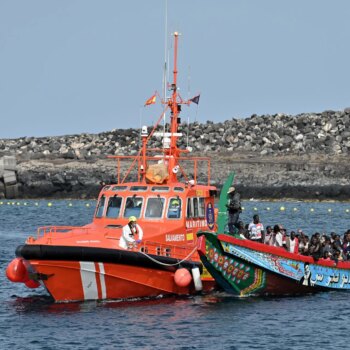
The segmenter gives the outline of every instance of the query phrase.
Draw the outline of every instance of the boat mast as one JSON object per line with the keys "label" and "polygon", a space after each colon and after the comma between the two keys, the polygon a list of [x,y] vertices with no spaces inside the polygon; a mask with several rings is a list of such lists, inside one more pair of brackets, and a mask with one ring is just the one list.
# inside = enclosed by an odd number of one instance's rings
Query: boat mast
{"label": "boat mast", "polygon": [[[181,105],[190,105],[194,99],[183,100],[178,92],[177,83],[177,62],[179,33],[174,31],[174,46],[173,81],[170,85],[170,91],[172,91],[168,98],[164,91],[164,98],[161,103],[166,106],[150,134],[147,132],[147,127],[143,127],[141,132],[142,146],[137,156],[109,156],[109,157],[118,159],[117,171],[118,175],[118,184],[123,183],[129,175],[136,165],[138,170],[138,181],[145,183],[148,181],[152,183],[178,183],[177,173],[180,172],[186,181],[189,181],[185,171],[180,165],[179,161],[181,154],[186,154],[190,152],[188,148],[184,149],[180,149],[177,145],[178,138],[183,135],[177,131],[181,122],[179,115],[181,111]],[[194,164],[193,173],[193,180],[195,184],[197,180],[197,161],[208,161],[208,187],[210,184],[210,159],[206,157],[190,157],[192,158],[183,157],[182,160],[193,160]],[[162,120],[167,109],[170,109],[170,128],[169,132],[158,133],[156,131]],[[157,164],[163,163],[161,170],[162,175],[157,174],[162,182],[153,179],[154,171],[159,173],[159,167],[156,171],[154,167],[149,173],[149,178],[146,176],[148,167],[147,160],[157,161]],[[133,159],[132,163],[126,172],[124,177],[120,182],[120,159],[127,158]],[[163,148],[147,148],[148,142],[152,136],[159,136],[163,137]],[[162,151],[163,156],[161,160],[159,155],[147,157],[147,151],[153,152]],[[167,167],[167,176],[163,176]]]}
{"label": "boat mast", "polygon": [[[168,0],[165,0],[165,36],[164,41],[165,39],[164,47],[164,61],[163,80],[163,98],[165,102],[167,99],[167,67],[168,61],[167,63],[168,45]],[[164,110],[163,117],[163,129],[164,135],[166,130],[165,127],[166,122],[165,121],[165,117],[166,115]]]}
{"label": "boat mast", "polygon": [[177,62],[178,40],[179,32],[174,32],[174,59],[173,78],[173,82],[171,85],[172,94],[170,100],[168,101],[168,105],[171,110],[170,138],[169,161],[169,176],[170,182],[176,182],[177,180],[176,171],[174,171],[177,164],[177,159],[180,153],[177,144],[177,140],[179,135],[177,133],[180,120],[178,116],[181,110],[181,106],[177,101],[178,96],[177,89]]}

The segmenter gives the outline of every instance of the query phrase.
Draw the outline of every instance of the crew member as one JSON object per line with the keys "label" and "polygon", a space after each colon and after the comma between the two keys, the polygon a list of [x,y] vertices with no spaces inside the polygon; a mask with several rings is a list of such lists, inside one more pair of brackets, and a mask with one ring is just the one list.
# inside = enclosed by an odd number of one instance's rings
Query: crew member
{"label": "crew member", "polygon": [[240,194],[236,191],[235,187],[230,187],[227,193],[228,194],[227,198],[227,202],[226,206],[228,211],[228,224],[229,232],[234,235],[234,229],[238,222],[239,218],[239,216],[242,210],[241,209]]}
{"label": "crew member", "polygon": [[137,220],[135,216],[130,216],[128,224],[123,227],[122,232],[119,243],[119,247],[123,248],[124,249],[131,249],[141,242],[143,237],[143,232],[141,227],[137,224]]}
{"label": "crew member", "polygon": [[169,207],[168,218],[180,218],[181,214],[181,212],[180,201],[176,198],[172,198],[174,199],[171,199]]}

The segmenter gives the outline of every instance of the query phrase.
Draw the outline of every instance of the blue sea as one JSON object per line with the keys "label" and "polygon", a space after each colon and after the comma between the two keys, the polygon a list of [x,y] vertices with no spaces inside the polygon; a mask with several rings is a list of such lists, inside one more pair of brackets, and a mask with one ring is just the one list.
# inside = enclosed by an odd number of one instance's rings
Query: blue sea
{"label": "blue sea", "polygon": [[[211,295],[126,302],[113,301],[55,304],[44,289],[30,290],[23,285],[10,283],[5,276],[6,265],[14,258],[15,248],[25,240],[28,235],[35,235],[37,227],[49,225],[82,225],[91,221],[95,205],[95,201],[0,201],[0,235],[1,239],[0,256],[1,271],[0,278],[0,349],[147,349],[319,349],[348,349],[350,324],[349,294],[345,292],[330,292],[300,297],[270,298],[253,298],[237,299],[220,291]],[[248,201],[243,203],[244,210],[241,216],[244,222],[248,223],[254,214],[258,213],[264,225],[283,224],[289,231],[301,228],[307,233],[334,231],[341,234],[350,227],[350,203],[317,203]]]}

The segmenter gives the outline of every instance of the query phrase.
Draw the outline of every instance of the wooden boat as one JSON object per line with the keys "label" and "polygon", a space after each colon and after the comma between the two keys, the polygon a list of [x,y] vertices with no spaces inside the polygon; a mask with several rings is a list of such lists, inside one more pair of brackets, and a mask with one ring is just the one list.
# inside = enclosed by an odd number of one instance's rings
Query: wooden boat
{"label": "wooden boat", "polygon": [[[178,148],[181,105],[190,105],[191,100],[184,101],[178,93],[177,80],[177,63],[178,33],[174,33],[174,59],[173,82],[170,86],[171,96],[163,100],[164,110],[152,132],[148,133],[147,127],[143,127],[141,132],[142,146],[138,154],[134,156],[114,156],[117,161],[117,183],[105,186],[99,194],[97,206],[92,223],[82,227],[61,227],[55,226],[38,228],[37,237],[29,237],[23,245],[18,247],[16,251],[17,258],[10,263],[7,269],[7,277],[14,282],[24,282],[29,288],[34,288],[42,284],[56,301],[74,301],[104,299],[123,299],[153,297],[169,295],[186,295],[211,290],[215,284],[214,280],[202,266],[196,248],[197,232],[201,229],[214,230],[214,200],[216,193],[216,187],[210,185],[210,159],[203,157],[187,157],[188,150]],[[143,232],[141,244],[135,242],[124,249],[119,246],[123,228],[130,221],[129,217],[135,217]],[[149,139],[155,135],[159,124],[165,113],[170,110],[170,129],[159,134],[163,137],[163,147],[158,149],[148,147]],[[200,184],[198,178],[199,164],[203,163],[209,173],[204,183]],[[129,162],[122,173],[122,161]],[[187,173],[186,165],[189,161],[192,165]]]}
{"label": "wooden boat", "polygon": [[284,248],[275,247],[240,238],[237,234],[233,236],[225,232],[226,214],[226,195],[228,187],[232,182],[233,175],[225,185],[221,193],[218,218],[218,233],[208,232],[198,232],[198,250],[203,264],[215,279],[218,284],[228,293],[241,297],[249,296],[274,295],[278,296],[287,295],[298,295],[320,291],[335,290],[350,290],[350,262],[338,262],[322,259],[316,260],[312,257],[287,252]]}

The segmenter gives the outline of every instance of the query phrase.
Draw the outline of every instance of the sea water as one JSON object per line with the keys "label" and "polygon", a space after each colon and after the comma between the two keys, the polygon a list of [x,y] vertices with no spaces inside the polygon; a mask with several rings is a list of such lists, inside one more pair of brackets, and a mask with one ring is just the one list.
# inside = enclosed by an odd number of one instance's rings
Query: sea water
{"label": "sea water", "polygon": [[[32,291],[20,283],[10,283],[5,276],[6,265],[14,258],[15,248],[25,240],[28,235],[35,235],[38,226],[59,225],[82,225],[91,221],[95,205],[93,201],[21,201],[0,201],[0,262],[1,266],[0,281],[0,349],[7,349],[205,349],[314,349],[348,348],[350,321],[349,292],[329,292],[299,297],[271,298],[252,298],[238,299],[222,292],[216,292],[209,295],[184,298],[164,298],[126,302],[109,301],[55,304],[42,287]],[[300,228],[309,235],[317,231],[321,233],[334,231],[341,234],[350,227],[350,203],[324,203],[243,201],[244,209],[240,218],[248,224],[254,214],[259,214],[264,225],[283,224],[288,231]]]}

